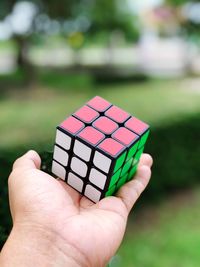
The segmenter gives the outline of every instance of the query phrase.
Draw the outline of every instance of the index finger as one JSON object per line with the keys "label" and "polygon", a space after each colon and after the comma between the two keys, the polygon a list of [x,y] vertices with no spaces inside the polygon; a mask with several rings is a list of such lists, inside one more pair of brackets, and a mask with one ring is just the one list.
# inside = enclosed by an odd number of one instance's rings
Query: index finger
{"label": "index finger", "polygon": [[151,175],[151,171],[150,167],[146,165],[141,165],[143,166],[139,166],[138,170],[134,179],[122,186],[120,190],[118,191],[116,196],[120,198],[126,207],[128,214],[139,197],[146,187],[150,179]]}

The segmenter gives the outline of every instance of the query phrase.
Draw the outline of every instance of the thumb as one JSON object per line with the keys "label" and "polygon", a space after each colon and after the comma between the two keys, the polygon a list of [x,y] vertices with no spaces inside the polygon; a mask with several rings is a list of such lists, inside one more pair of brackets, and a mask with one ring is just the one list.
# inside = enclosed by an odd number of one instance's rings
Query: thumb
{"label": "thumb", "polygon": [[40,169],[41,161],[40,157],[36,151],[31,150],[16,160],[13,165],[13,170],[18,169]]}

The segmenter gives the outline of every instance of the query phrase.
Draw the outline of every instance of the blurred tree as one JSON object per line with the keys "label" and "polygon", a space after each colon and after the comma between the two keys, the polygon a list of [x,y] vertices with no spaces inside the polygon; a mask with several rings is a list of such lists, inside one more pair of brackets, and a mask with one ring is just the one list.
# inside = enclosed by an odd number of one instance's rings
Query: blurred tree
{"label": "blurred tree", "polygon": [[77,6],[81,1],[82,0],[64,0],[60,1],[50,0],[41,0],[41,3],[43,7],[44,12],[49,15],[49,17],[54,19],[61,20],[70,18],[74,17],[75,10]]}
{"label": "blurred tree", "polygon": [[44,36],[47,34],[60,34],[66,36],[71,47],[78,51],[82,46],[86,36],[94,36],[102,32],[106,33],[108,47],[114,42],[112,32],[122,32],[126,37],[132,41],[137,40],[139,35],[136,27],[134,27],[134,16],[129,10],[127,1],[113,0],[65,0],[61,1],[47,0],[27,0],[23,1],[15,0],[0,0],[0,19],[6,23],[11,28],[12,36],[18,47],[17,64],[26,72],[26,76],[29,81],[34,76],[33,68],[27,57],[30,43],[34,34],[38,34]]}
{"label": "blurred tree", "polygon": [[17,47],[17,64],[25,73],[26,82],[30,82],[34,77],[34,70],[31,65],[26,56],[28,51],[31,34],[33,33],[33,26],[34,20],[37,14],[37,0],[33,1],[27,1],[7,0],[0,0],[0,18],[7,27],[10,28],[10,34],[12,38],[16,43]]}
{"label": "blurred tree", "polygon": [[97,4],[95,0],[91,6],[91,33],[96,33],[102,30],[102,29],[110,34],[112,32],[117,30],[123,32],[127,38],[133,40],[131,41],[135,41],[138,40],[139,34],[138,30],[135,26],[135,22],[136,20],[132,12],[129,11],[129,7],[127,1],[112,0],[106,1],[108,0],[99,0]]}
{"label": "blurred tree", "polygon": [[200,30],[200,1],[198,0],[189,1],[187,0],[166,0],[166,3],[176,8],[179,19],[182,32],[185,36],[190,38],[192,41],[200,43],[199,28]]}
{"label": "blurred tree", "polygon": [[16,43],[18,51],[17,58],[17,64],[25,73],[26,80],[30,83],[35,80],[35,72],[33,67],[27,56],[30,44],[35,33],[49,34],[49,29],[45,29],[45,25],[43,25],[42,30],[37,27],[37,22],[41,15],[46,14],[47,18],[56,19],[57,21],[66,20],[73,17],[73,11],[75,6],[77,2],[80,2],[80,0],[66,0],[58,2],[51,0],[30,0],[26,1],[10,0],[0,0],[0,20],[4,21],[11,29],[12,37]]}
{"label": "blurred tree", "polygon": [[11,12],[13,4],[12,1],[2,0],[0,2],[0,19],[2,19],[8,14]]}
{"label": "blurred tree", "polygon": [[167,3],[174,6],[179,6],[184,4],[189,1],[187,0],[166,0]]}
{"label": "blurred tree", "polygon": [[139,38],[139,30],[137,27],[136,18],[133,13],[129,8],[128,1],[126,0],[123,1],[119,0],[83,0],[76,6],[78,7],[76,11],[81,13],[88,19],[90,26],[87,32],[87,36],[93,40],[98,41],[104,45],[106,45],[108,50],[107,64],[110,65],[113,61],[113,48],[117,46],[120,41],[125,41],[136,42]]}

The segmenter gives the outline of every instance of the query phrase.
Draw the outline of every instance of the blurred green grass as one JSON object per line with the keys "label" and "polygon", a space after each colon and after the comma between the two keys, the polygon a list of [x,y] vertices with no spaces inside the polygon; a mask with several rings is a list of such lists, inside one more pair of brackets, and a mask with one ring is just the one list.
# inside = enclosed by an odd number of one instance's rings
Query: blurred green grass
{"label": "blurred green grass", "polygon": [[[0,129],[2,129],[0,133],[1,142],[0,148],[9,148],[24,145],[29,145],[36,142],[52,143],[54,138],[55,130],[55,126],[60,123],[63,119],[74,111],[85,102],[95,95],[99,95],[105,98],[147,122],[152,126],[171,124],[184,117],[200,111],[200,94],[191,91],[186,88],[183,80],[162,81],[156,80],[151,80],[147,82],[136,83],[132,82],[127,83],[107,85],[106,84],[96,85],[89,78],[77,75],[77,79],[73,77],[57,78],[52,85],[52,90],[49,89],[52,79],[51,75],[42,74],[41,82],[36,86],[28,90],[16,90],[0,100]],[[74,85],[71,80],[75,80]]]}
{"label": "blurred green grass", "polygon": [[[98,84],[89,76],[60,73],[46,72],[40,72],[37,83],[29,88],[22,86],[23,82],[22,74],[19,70],[13,75],[0,77],[0,82],[7,83],[12,82],[12,87],[5,90],[0,99],[0,150],[2,179],[0,180],[3,205],[0,211],[1,220],[0,227],[0,240],[2,245],[11,228],[11,224],[8,210],[7,191],[7,177],[14,159],[28,149],[35,149],[41,152],[52,150],[55,136],[55,126],[89,99],[95,95],[100,95],[150,124],[152,128],[152,135],[147,145],[147,150],[154,154],[155,164],[153,172],[153,178],[143,198],[140,200],[136,215],[131,215],[125,239],[118,253],[119,262],[112,266],[139,267],[155,267],[159,266],[166,267],[194,267],[199,266],[200,231],[197,227],[200,223],[199,204],[200,204],[199,189],[195,191],[195,197],[186,191],[186,200],[180,203],[175,197],[168,206],[168,199],[160,205],[157,197],[153,207],[147,207],[147,215],[139,212],[144,210],[143,205],[152,201],[154,195],[163,199],[171,189],[184,187],[188,189],[189,185],[186,180],[195,185],[197,180],[198,166],[196,166],[198,150],[196,146],[191,156],[190,147],[197,143],[195,137],[198,131],[197,123],[200,112],[200,92],[190,88],[190,80],[149,80],[141,82],[125,82],[117,84]],[[168,154],[166,147],[170,147]],[[187,163],[184,169],[179,170]],[[183,146],[187,139],[187,144]],[[187,129],[189,130],[182,134]]]}
{"label": "blurred green grass", "polygon": [[199,251],[200,245],[200,214],[199,210],[200,200],[200,188],[198,187],[194,190],[187,190],[166,199],[161,204],[157,204],[157,206],[149,207],[142,214],[140,213],[136,214],[132,221],[129,220],[128,228],[122,245],[118,252],[118,264],[112,266],[141,267],[173,267],[177,266],[184,267],[199,267],[200,255]]}
{"label": "blurred green grass", "polygon": [[6,40],[2,41],[1,39],[0,44],[0,49],[1,53],[3,50],[3,52],[7,51],[12,52],[16,52],[17,47],[16,46],[15,42],[10,40]]}

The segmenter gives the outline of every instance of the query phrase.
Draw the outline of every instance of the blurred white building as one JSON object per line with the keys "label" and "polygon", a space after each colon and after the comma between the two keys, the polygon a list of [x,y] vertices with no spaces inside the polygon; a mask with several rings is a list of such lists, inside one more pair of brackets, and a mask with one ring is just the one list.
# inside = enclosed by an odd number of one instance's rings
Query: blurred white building
{"label": "blurred white building", "polygon": [[183,21],[200,23],[200,3],[189,3],[177,9],[157,4],[154,8],[150,7],[143,10],[139,13],[141,24],[142,34],[139,46],[139,61],[141,69],[148,75],[155,76],[167,76],[174,77],[181,76],[189,72],[197,74],[200,74],[200,50],[197,44],[193,42],[189,42],[180,35],[180,25]]}
{"label": "blurred white building", "polygon": [[148,75],[155,76],[174,77],[182,75],[186,73],[189,58],[188,57],[188,47],[186,43],[182,38],[178,37],[179,29],[179,23],[177,19],[177,15],[174,10],[166,7],[156,7],[156,8],[143,12],[140,15],[141,22],[142,28],[142,34],[139,46],[139,56],[140,66],[143,72],[144,72]]}
{"label": "blurred white building", "polygon": [[188,48],[186,42],[181,39],[176,37],[172,38],[161,38],[157,36],[153,35],[144,34],[140,41],[139,50],[139,57],[140,67],[143,72],[147,74],[152,76],[169,77],[174,77],[181,76],[185,74],[187,70],[188,60],[189,60],[187,50]]}

